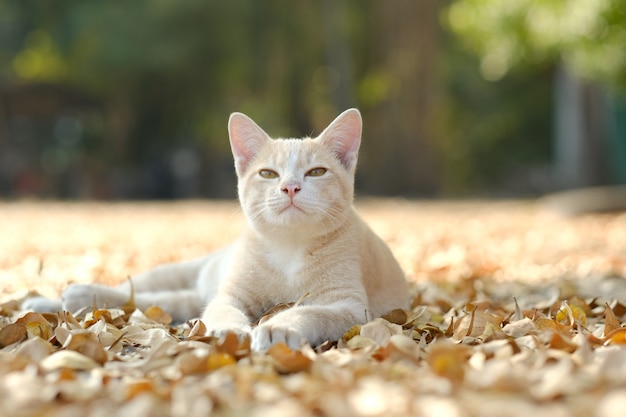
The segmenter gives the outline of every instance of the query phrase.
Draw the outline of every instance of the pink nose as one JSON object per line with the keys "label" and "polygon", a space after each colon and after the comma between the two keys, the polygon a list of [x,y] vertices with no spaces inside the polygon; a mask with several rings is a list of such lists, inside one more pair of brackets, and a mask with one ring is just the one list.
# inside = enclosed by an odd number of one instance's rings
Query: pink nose
{"label": "pink nose", "polygon": [[289,195],[290,198],[293,198],[295,194],[301,190],[300,186],[296,184],[291,184],[283,186],[281,190],[285,193]]}

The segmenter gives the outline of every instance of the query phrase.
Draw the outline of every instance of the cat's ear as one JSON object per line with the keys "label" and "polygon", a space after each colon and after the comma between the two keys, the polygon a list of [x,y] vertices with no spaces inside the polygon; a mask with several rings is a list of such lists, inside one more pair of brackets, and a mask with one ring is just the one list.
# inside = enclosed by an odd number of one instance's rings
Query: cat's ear
{"label": "cat's ear", "polygon": [[256,156],[263,146],[270,138],[265,131],[261,128],[249,117],[241,113],[232,113],[229,119],[228,128],[231,147],[235,163],[235,167],[238,175],[242,175]]}
{"label": "cat's ear", "polygon": [[360,113],[357,109],[353,108],[347,110],[342,113],[320,134],[319,139],[327,146],[334,151],[344,167],[349,170],[353,169],[356,165],[361,138],[362,128],[362,119]]}

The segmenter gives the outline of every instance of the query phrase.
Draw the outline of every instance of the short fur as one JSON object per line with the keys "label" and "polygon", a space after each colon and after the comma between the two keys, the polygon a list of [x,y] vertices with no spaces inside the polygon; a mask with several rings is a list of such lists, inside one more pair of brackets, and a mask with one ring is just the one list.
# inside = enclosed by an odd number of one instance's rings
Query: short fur
{"label": "short fur", "polygon": [[[304,342],[316,345],[326,340],[337,340],[350,327],[381,315],[394,308],[406,308],[408,303],[407,286],[402,270],[386,245],[361,219],[353,208],[354,177],[363,121],[357,109],[350,109],[341,114],[316,138],[273,140],[251,119],[240,113],[232,114],[229,121],[229,136],[236,167],[240,203],[247,220],[247,227],[233,244],[201,259],[160,266],[133,279],[138,307],[143,308],[157,304],[181,321],[200,315],[210,334],[218,336],[233,331],[242,337],[251,335],[253,349],[262,351],[278,341],[297,349]],[[71,285],[63,294],[63,308],[72,311],[92,304],[95,298],[100,305],[120,305],[128,299],[128,283],[116,288],[94,285]],[[262,315],[277,304],[299,301],[297,306],[278,313],[259,325],[254,325]],[[61,305],[50,300],[30,299],[25,306],[38,310],[53,309]]]}

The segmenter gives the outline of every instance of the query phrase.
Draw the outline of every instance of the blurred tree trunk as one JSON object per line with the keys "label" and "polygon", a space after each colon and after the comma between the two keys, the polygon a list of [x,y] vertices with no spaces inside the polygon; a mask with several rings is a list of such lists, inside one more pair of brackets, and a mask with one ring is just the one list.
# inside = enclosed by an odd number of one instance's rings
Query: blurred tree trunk
{"label": "blurred tree trunk", "polygon": [[438,16],[442,4],[433,0],[418,1],[402,0],[391,2],[373,2],[371,8],[371,21],[381,26],[372,31],[377,38],[370,38],[371,47],[375,49],[373,67],[389,67],[389,96],[373,110],[377,114],[371,118],[377,125],[366,124],[366,135],[371,136],[366,147],[370,152],[365,158],[376,174],[364,179],[369,190],[380,194],[435,195],[440,189],[440,171],[432,142],[432,131],[434,127],[434,106],[437,93],[439,35]]}
{"label": "blurred tree trunk", "polygon": [[556,71],[555,94],[555,107],[554,155],[555,179],[559,188],[574,188],[585,187],[603,184],[607,179],[607,160],[605,136],[606,116],[606,107],[603,93],[599,87],[587,84],[568,72],[564,67],[560,66]]}

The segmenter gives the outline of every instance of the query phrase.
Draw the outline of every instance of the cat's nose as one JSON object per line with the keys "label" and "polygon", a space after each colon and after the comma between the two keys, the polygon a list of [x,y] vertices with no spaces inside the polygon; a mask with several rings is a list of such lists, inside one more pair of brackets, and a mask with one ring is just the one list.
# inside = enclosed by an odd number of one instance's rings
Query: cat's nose
{"label": "cat's nose", "polygon": [[295,194],[301,190],[301,187],[297,184],[287,184],[289,185],[284,185],[281,189],[284,193],[289,195],[290,198],[293,198]]}

